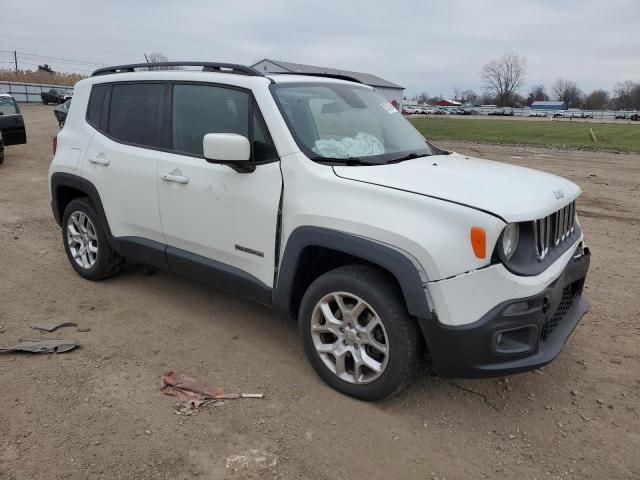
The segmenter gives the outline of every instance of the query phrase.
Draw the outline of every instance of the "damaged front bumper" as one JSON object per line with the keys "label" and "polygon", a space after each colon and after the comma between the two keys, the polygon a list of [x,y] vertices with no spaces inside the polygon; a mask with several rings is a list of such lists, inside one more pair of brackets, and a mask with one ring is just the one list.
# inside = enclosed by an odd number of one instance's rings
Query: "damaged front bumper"
{"label": "damaged front bumper", "polygon": [[[446,325],[435,319],[421,319],[421,325],[436,372],[444,377],[470,378],[500,376],[534,369],[546,365],[558,356],[567,340],[581,319],[590,307],[582,293],[590,261],[590,251],[580,245],[573,252],[571,257],[561,274],[540,292],[533,295],[501,302],[475,322],[462,325]],[[460,297],[459,302],[469,301]]]}

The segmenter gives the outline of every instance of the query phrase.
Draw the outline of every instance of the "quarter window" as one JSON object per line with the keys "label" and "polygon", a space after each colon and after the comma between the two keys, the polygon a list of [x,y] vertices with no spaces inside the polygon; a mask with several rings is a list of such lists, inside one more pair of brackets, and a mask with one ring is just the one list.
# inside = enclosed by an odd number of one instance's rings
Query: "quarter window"
{"label": "quarter window", "polygon": [[87,121],[93,126],[98,129],[100,128],[100,120],[102,115],[104,98],[108,85],[104,84],[99,84],[92,87],[91,93],[87,110]]}
{"label": "quarter window", "polygon": [[165,85],[156,83],[137,83],[135,84],[114,84],[112,88],[107,133],[114,138],[120,141],[143,146],[158,147],[164,146],[159,133],[159,128],[162,114],[161,109]]}

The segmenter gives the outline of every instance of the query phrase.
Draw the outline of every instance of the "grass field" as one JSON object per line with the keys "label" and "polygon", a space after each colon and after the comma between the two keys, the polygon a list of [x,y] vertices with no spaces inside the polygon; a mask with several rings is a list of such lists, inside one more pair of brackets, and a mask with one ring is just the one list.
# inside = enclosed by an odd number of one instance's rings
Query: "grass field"
{"label": "grass field", "polygon": [[[410,120],[426,138],[436,140],[468,140],[496,144],[525,144],[612,150],[635,152],[640,152],[640,125],[632,124],[552,121],[500,120],[478,119],[418,118]],[[588,133],[592,127],[598,143],[593,142]]]}

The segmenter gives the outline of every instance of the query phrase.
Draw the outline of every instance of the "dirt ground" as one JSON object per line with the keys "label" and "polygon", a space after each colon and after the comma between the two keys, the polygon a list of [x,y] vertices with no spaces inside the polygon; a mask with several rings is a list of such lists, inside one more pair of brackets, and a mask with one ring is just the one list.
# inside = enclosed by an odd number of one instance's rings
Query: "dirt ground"
{"label": "dirt ground", "polygon": [[[318,479],[625,479],[640,478],[640,287],[640,156],[535,148],[452,143],[442,145],[472,155],[539,168],[568,177],[585,190],[577,209],[593,255],[586,291],[592,307],[558,359],[543,370],[500,379],[444,381],[425,371],[398,397],[373,405],[342,396],[321,383],[306,362],[295,329],[273,318],[269,309],[161,271],[148,277],[135,267],[107,281],[92,284],[75,274],[64,255],[60,231],[50,212],[47,178],[52,139],[58,129],[50,106],[23,107],[28,130],[28,145],[6,148],[6,159],[0,170],[0,345],[8,345],[34,332],[29,326],[39,320],[66,319],[89,331],[66,328],[47,337],[69,336],[82,342],[81,349],[58,355],[0,355],[0,479],[234,479],[247,478]],[[203,408],[196,416],[176,416],[174,400],[159,391],[159,377],[168,370],[180,371],[235,392],[264,392],[266,399],[228,401],[224,406]]]}

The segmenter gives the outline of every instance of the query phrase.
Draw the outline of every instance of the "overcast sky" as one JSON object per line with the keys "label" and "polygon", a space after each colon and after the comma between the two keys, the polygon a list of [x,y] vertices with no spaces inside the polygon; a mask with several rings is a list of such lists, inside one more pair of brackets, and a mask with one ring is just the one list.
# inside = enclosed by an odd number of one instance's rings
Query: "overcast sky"
{"label": "overcast sky", "polygon": [[422,92],[450,97],[454,88],[481,90],[480,70],[483,64],[509,50],[525,56],[529,63],[522,93],[526,94],[531,85],[542,83],[549,87],[559,77],[575,80],[585,92],[599,87],[611,90],[617,81],[629,79],[640,82],[640,0],[477,0],[367,1],[331,0],[302,1],[270,0],[259,1],[129,0],[83,1],[3,0],[0,8],[3,20],[0,37],[0,67],[8,68],[12,56],[4,51],[15,50],[40,57],[18,54],[18,60],[26,67],[35,68],[26,64],[49,63],[55,69],[91,70],[95,66],[85,63],[116,64],[144,61],[144,52],[160,51],[173,60],[209,60],[251,64],[265,57],[372,73],[405,86],[407,96]]}

